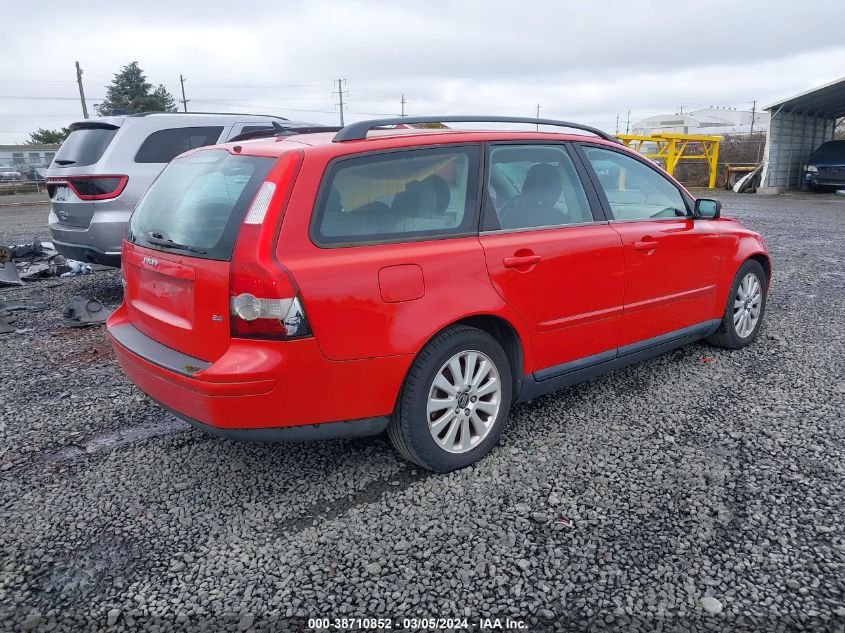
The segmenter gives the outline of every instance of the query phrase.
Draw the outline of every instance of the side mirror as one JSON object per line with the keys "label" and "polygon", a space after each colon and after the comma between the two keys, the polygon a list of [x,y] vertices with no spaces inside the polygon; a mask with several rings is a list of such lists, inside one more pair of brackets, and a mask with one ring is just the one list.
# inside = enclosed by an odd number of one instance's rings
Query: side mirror
{"label": "side mirror", "polygon": [[720,217],[721,209],[721,202],[716,200],[703,198],[695,200],[694,213],[694,217],[704,219],[715,219]]}

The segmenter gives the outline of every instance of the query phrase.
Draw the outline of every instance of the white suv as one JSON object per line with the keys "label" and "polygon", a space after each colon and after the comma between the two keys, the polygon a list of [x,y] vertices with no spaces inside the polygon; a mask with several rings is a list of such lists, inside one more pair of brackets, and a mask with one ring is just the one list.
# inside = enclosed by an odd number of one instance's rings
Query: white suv
{"label": "white suv", "polygon": [[300,129],[310,124],[292,122],[280,117],[258,115],[196,113],[144,113],[83,120],[70,125],[71,133],[58,151],[47,173],[48,189],[51,202],[49,224],[55,248],[67,258],[119,267],[123,234],[130,215],[142,195],[171,159],[190,149],[277,131],[281,128]]}

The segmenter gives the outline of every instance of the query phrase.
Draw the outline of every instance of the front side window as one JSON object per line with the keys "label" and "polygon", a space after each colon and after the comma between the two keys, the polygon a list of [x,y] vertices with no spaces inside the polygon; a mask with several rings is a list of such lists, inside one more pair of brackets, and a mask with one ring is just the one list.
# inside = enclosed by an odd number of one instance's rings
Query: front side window
{"label": "front side window", "polygon": [[490,166],[487,184],[488,199],[493,207],[485,212],[485,230],[507,230],[529,228],[552,227],[591,222],[593,218],[584,189],[570,157],[563,147],[551,145],[504,145],[493,147],[490,153]]}
{"label": "front side window", "polygon": [[319,244],[338,245],[380,241],[413,240],[463,234],[473,231],[476,226],[476,209],[479,160],[479,147],[436,148],[393,152],[340,160],[333,164],[328,172],[315,219],[315,239]]}
{"label": "front side window", "polygon": [[682,217],[687,215],[687,207],[683,197],[677,187],[663,175],[634,158],[615,151],[588,146],[584,150],[605,194],[614,218],[618,220],[641,220]]}
{"label": "front side window", "polygon": [[223,130],[223,126],[211,126],[207,127],[188,127],[158,130],[149,135],[140,147],[135,157],[135,163],[167,163],[180,154],[189,150],[204,146],[216,144]]}

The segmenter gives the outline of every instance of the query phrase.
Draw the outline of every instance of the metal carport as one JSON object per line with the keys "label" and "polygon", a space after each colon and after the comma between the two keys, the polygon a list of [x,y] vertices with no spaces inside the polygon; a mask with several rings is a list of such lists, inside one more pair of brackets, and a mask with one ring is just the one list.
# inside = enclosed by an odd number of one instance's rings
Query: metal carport
{"label": "metal carport", "polygon": [[845,77],[828,84],[785,99],[766,107],[770,114],[770,124],[764,156],[764,165],[759,193],[775,193],[800,187],[803,166],[812,151],[825,141],[833,139],[838,118],[845,117]]}

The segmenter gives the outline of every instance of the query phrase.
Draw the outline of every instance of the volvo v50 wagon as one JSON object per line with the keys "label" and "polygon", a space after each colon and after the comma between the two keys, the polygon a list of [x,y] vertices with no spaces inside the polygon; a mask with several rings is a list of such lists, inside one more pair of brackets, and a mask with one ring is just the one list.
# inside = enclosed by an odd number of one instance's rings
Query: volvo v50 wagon
{"label": "volvo v50 wagon", "polygon": [[736,350],[756,339],[764,313],[772,266],[762,237],[721,214],[718,201],[695,198],[658,167],[597,129],[546,119],[539,123],[579,132],[423,130],[389,127],[430,121],[536,123],[535,119],[448,117],[391,119],[356,123],[342,129],[265,138],[192,150],[173,160],[147,192],[130,219],[123,244],[124,302],[108,321],[108,333],[125,372],[145,392],[179,416],[210,432],[247,440],[293,440],[370,435],[385,431],[403,457],[441,473],[466,466],[486,455],[499,439],[512,404],[700,339]]}

